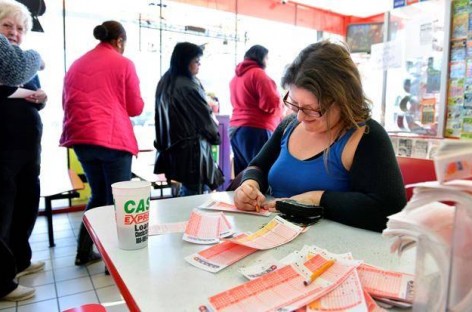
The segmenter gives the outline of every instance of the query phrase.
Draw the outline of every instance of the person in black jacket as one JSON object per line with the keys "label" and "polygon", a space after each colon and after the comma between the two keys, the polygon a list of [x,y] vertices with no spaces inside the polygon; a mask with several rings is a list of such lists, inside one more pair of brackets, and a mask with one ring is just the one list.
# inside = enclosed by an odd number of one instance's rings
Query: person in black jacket
{"label": "person in black jacket", "polygon": [[220,139],[217,123],[207,102],[204,90],[196,76],[199,70],[200,58],[203,54],[202,48],[189,42],[182,42],[175,45],[171,58],[170,67],[160,80],[156,88],[155,115],[155,122],[156,138],[154,145],[157,151],[154,173],[165,173],[167,179],[181,182],[180,195],[184,196],[200,194],[208,190],[214,190],[224,182],[223,174],[213,159],[211,153],[211,145],[220,145]]}
{"label": "person in black jacket", "polygon": [[[370,102],[364,94],[359,73],[345,45],[328,41],[322,41],[304,48],[287,69],[281,84],[289,89],[284,98],[284,104],[295,113],[285,118],[244,173],[241,185],[235,190],[234,199],[237,208],[243,210],[255,210],[259,207],[275,210],[275,200],[283,198],[290,198],[304,204],[324,206],[324,216],[338,222],[357,227],[381,232],[385,228],[388,216],[401,210],[406,205],[406,196],[401,174],[390,139],[382,126],[370,118]],[[267,201],[264,194],[271,195],[274,199]]]}
{"label": "person in black jacket", "polygon": [[[46,93],[40,89],[38,76],[31,77],[43,65],[39,55],[35,52],[24,53],[19,47],[22,42],[24,34],[31,28],[31,18],[28,9],[23,5],[15,1],[5,0],[0,0],[0,53],[2,59],[0,63],[0,97],[0,258],[2,262],[0,273],[0,300],[19,301],[28,299],[34,296],[35,288],[19,285],[17,281],[18,277],[44,270],[45,263],[41,261],[31,262],[32,251],[28,240],[31,234],[38,214],[40,191],[39,179],[42,125],[38,111],[43,108],[47,98]],[[8,98],[19,88],[14,86],[23,83],[28,79],[32,79],[21,87],[31,90],[31,94],[23,98]]]}

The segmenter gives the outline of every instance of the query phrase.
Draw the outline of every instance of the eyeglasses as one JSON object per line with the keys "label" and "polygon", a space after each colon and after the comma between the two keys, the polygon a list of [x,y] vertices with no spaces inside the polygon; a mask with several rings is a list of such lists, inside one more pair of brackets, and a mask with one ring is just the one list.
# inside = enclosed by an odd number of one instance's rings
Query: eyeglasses
{"label": "eyeglasses", "polygon": [[320,118],[325,113],[319,110],[315,110],[310,108],[304,108],[297,105],[288,101],[288,97],[289,93],[288,91],[284,97],[283,96],[283,101],[286,106],[294,112],[297,113],[301,111],[306,115],[310,117]]}

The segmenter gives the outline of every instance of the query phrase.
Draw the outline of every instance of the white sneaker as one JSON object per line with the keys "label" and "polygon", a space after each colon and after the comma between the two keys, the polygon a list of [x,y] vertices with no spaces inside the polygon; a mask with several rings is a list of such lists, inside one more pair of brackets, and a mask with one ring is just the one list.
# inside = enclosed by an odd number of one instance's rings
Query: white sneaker
{"label": "white sneaker", "polygon": [[1,299],[1,300],[12,301],[20,301],[32,298],[35,294],[35,290],[34,288],[26,287],[21,285],[17,285],[19,286],[14,290],[2,298]]}
{"label": "white sneaker", "polygon": [[18,278],[22,276],[35,273],[40,271],[44,269],[45,265],[45,262],[41,261],[36,261],[38,262],[31,262],[30,266],[21,272],[17,273],[16,278]]}

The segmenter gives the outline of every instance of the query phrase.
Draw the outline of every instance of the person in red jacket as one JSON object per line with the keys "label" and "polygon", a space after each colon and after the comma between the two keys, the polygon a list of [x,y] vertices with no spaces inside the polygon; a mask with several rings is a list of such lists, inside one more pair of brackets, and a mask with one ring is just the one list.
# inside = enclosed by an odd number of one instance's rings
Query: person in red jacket
{"label": "person in red jacket", "polygon": [[275,82],[266,74],[265,70],[268,58],[268,49],[260,45],[253,45],[245,54],[243,62],[238,64],[235,71],[235,76],[230,83],[230,94],[233,110],[230,122],[230,133],[231,145],[234,157],[234,174],[237,175],[246,168],[249,163],[260,150],[270,137],[281,120],[282,114],[282,106],[280,98]]}
{"label": "person in red jacket", "polygon": [[[96,47],[81,57],[72,64],[65,76],[63,92],[63,106],[64,112],[63,131],[60,141],[61,146],[73,148],[83,168],[91,189],[91,196],[87,205],[86,210],[101,206],[113,204],[113,199],[111,185],[116,182],[130,180],[132,176],[131,171],[132,156],[138,154],[138,146],[130,118],[141,114],[144,104],[140,93],[139,82],[135,67],[132,61],[122,55],[124,51],[126,40],[126,32],[122,25],[115,21],[107,21],[95,27],[93,33],[100,42]],[[93,243],[86,229],[82,223],[79,235],[77,253],[75,265],[83,265],[100,259],[100,255],[93,252]]]}

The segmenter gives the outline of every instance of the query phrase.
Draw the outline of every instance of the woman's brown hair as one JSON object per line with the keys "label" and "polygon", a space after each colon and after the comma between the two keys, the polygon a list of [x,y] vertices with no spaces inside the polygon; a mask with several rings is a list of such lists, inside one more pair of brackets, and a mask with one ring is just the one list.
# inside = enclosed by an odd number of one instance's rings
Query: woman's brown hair
{"label": "woman's brown hair", "polygon": [[348,47],[342,43],[335,43],[328,40],[325,40],[312,44],[303,49],[292,63],[287,69],[282,79],[282,84],[286,89],[291,85],[311,91],[315,95],[319,102],[321,111],[329,113],[329,109],[331,105],[335,104],[339,106],[341,113],[341,120],[344,129],[358,127],[358,122],[363,122],[370,118],[370,108],[371,102],[366,96],[363,90],[360,75],[357,67],[350,55]]}

